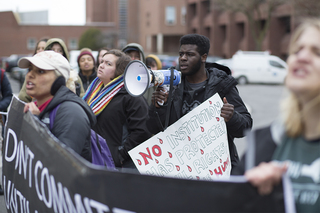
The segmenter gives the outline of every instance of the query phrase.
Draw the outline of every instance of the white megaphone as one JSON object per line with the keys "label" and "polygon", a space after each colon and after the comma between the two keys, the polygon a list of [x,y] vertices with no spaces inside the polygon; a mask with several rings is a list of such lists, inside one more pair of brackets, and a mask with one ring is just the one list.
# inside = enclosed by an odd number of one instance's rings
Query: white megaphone
{"label": "white megaphone", "polygon": [[[124,72],[124,84],[127,91],[131,96],[137,97],[142,95],[146,92],[149,87],[155,86],[170,85],[171,70],[152,70],[147,68],[143,62],[136,60],[132,60],[127,66]],[[173,85],[177,85],[181,83],[181,72],[174,69]]]}

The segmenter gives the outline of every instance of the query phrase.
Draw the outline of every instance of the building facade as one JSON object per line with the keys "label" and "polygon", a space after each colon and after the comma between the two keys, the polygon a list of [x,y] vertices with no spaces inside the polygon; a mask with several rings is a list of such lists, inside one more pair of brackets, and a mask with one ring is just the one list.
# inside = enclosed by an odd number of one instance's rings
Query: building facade
{"label": "building facade", "polygon": [[74,50],[78,49],[78,42],[81,36],[84,32],[90,28],[94,27],[99,29],[103,32],[111,32],[115,31],[115,23],[111,22],[105,22],[98,25],[93,25],[87,24],[83,26],[69,26],[65,25],[57,26],[37,24],[23,24],[19,23],[19,19],[11,10],[6,12],[0,12],[0,27],[1,31],[0,38],[0,57],[10,56],[12,54],[31,54],[34,52],[35,46],[38,41],[43,38],[61,38],[66,44],[69,50]]}
{"label": "building facade", "polygon": [[[241,12],[234,13],[220,9],[214,1],[208,0],[186,0],[187,8],[187,33],[197,33],[207,36],[211,42],[210,55],[219,56],[225,58],[230,58],[237,50],[250,51],[256,50],[255,43],[251,34],[251,30],[247,17]],[[263,40],[261,50],[267,50],[271,52],[271,54],[276,55],[284,59],[287,57],[287,50],[291,32],[295,25],[295,21],[294,12],[291,4],[284,4],[279,6],[278,6],[272,14],[270,25],[270,28]],[[261,4],[261,8],[265,5]]]}
{"label": "building facade", "polygon": [[[146,53],[165,54],[177,54],[179,47],[179,38],[186,33],[186,0],[90,0],[86,0],[86,24],[83,26],[53,26],[42,23],[35,24],[31,20],[26,23],[21,22],[21,17],[11,11],[5,12],[0,12],[0,28],[2,32],[0,35],[0,57],[9,56],[12,54],[31,54],[38,40],[45,38],[50,38],[57,37],[64,40],[70,50],[78,49],[78,42],[82,33],[92,27],[100,29],[110,47],[115,47],[120,49],[128,43],[134,42],[142,45]],[[29,13],[29,17],[32,17],[32,13]]]}
{"label": "building facade", "polygon": [[[146,53],[167,54],[177,54],[179,46],[179,38],[186,33],[186,0],[101,0],[86,0],[86,18],[87,23],[110,22],[115,22],[116,24],[118,40],[118,47],[121,48],[127,44],[132,42],[141,44],[143,46]],[[107,13],[105,8],[114,8]]]}

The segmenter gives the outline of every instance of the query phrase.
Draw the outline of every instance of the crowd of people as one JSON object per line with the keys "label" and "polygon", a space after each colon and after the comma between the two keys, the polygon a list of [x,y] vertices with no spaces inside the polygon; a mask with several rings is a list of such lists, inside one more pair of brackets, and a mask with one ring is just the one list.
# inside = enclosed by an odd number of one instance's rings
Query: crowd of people
{"label": "crowd of people", "polygon": [[[29,69],[18,98],[26,102],[24,112],[29,111],[40,119],[60,141],[91,163],[90,128],[94,130],[106,140],[117,168],[136,168],[127,152],[175,122],[216,93],[218,93],[223,103],[221,114],[226,123],[228,143],[233,175],[244,175],[256,187],[261,194],[269,194],[275,185],[279,183],[283,174],[288,173],[292,179],[297,211],[320,212],[320,183],[318,179],[312,179],[301,170],[297,177],[295,165],[309,165],[320,160],[320,20],[308,20],[298,27],[292,37],[289,48],[288,69],[285,85],[291,94],[283,103],[283,118],[276,121],[269,127],[253,131],[256,143],[255,150],[256,167],[245,171],[245,156],[240,160],[233,138],[245,137],[244,132],[251,129],[253,120],[241,98],[236,86],[237,82],[232,76],[228,67],[206,62],[211,44],[207,37],[197,34],[189,34],[181,37],[179,47],[179,64],[176,68],[182,72],[181,84],[168,89],[161,87],[150,87],[142,97],[131,97],[124,87],[123,76],[126,67],[131,60],[139,60],[152,70],[162,69],[161,62],[156,55],[150,54],[146,58],[142,46],[136,43],[130,43],[121,50],[101,47],[95,60],[89,47],[82,49],[77,59],[79,68],[78,75],[70,70],[68,49],[62,39],[56,38],[38,41],[34,56],[20,59],[19,67]],[[3,97],[0,102],[1,110],[5,110],[12,95],[7,86],[8,82],[5,75],[1,81],[1,90]],[[317,194],[317,199],[301,198],[303,188]],[[49,113],[59,105],[53,127],[50,127]],[[314,172],[319,173],[319,165]],[[169,100],[169,91],[173,94]]]}

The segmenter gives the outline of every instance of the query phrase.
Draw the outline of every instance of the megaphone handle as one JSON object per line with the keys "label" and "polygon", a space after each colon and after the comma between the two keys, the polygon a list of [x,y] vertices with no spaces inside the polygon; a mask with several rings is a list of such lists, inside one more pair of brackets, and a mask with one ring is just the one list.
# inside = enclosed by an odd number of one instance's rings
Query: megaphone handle
{"label": "megaphone handle", "polygon": [[166,118],[165,123],[164,130],[168,127],[170,115],[171,107],[172,100],[171,99],[173,87],[174,72],[174,68],[172,66],[170,69],[171,73],[170,78],[170,87],[168,99],[167,110],[166,114]]}

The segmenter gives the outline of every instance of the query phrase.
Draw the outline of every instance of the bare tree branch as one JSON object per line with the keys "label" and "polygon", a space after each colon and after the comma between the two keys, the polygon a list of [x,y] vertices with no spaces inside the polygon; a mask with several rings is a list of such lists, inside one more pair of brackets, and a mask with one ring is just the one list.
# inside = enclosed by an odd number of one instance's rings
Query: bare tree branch
{"label": "bare tree branch", "polygon": [[[251,34],[255,42],[256,50],[261,50],[262,46],[263,39],[264,39],[270,27],[271,17],[276,8],[282,4],[288,2],[288,0],[213,0],[222,10],[226,11],[230,11],[234,13],[239,12],[244,14],[247,18]],[[301,0],[299,1],[305,1]],[[316,0],[314,1],[320,1]]]}

